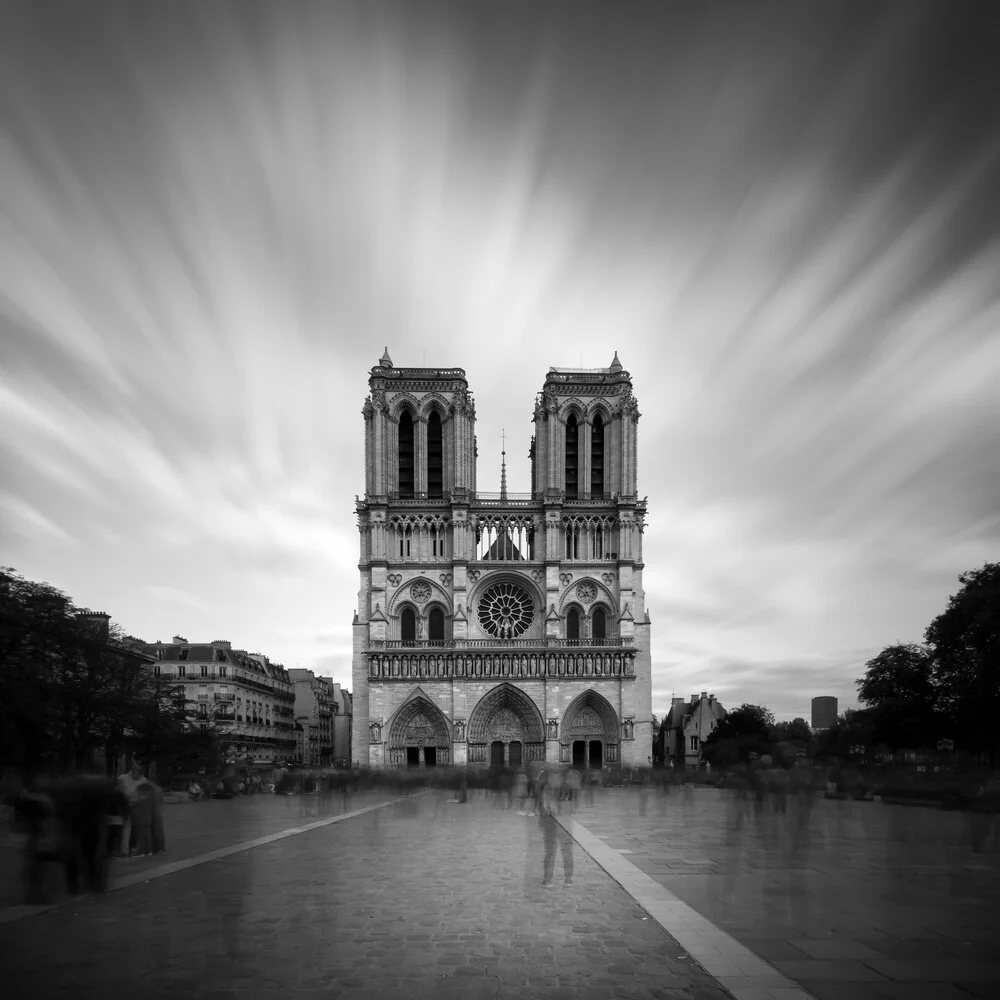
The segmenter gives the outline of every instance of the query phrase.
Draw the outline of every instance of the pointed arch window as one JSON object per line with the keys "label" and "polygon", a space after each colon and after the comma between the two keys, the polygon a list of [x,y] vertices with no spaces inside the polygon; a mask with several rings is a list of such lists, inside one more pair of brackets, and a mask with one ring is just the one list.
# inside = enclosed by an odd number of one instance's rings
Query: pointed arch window
{"label": "pointed arch window", "polygon": [[575,608],[571,608],[567,615],[567,623],[566,630],[567,640],[572,641],[578,641],[580,637],[580,618],[579,611]]}
{"label": "pointed arch window", "polygon": [[605,611],[600,608],[596,608],[593,614],[592,623],[592,637],[596,640],[602,640],[607,638],[607,617]]}
{"label": "pointed arch window", "polygon": [[412,416],[408,410],[404,410],[400,415],[398,429],[398,467],[399,493],[401,497],[412,498],[414,494],[415,474],[414,449],[414,426]]}
{"label": "pointed arch window", "polygon": [[427,488],[429,497],[441,497],[443,493],[443,444],[442,423],[440,414],[435,410],[429,416],[427,426]]}
{"label": "pointed arch window", "polygon": [[565,465],[565,493],[567,498],[574,499],[578,497],[579,436],[579,428],[576,415],[571,413],[566,426]]}
{"label": "pointed arch window", "polygon": [[431,643],[443,643],[445,638],[444,630],[445,626],[444,619],[444,612],[439,608],[432,608],[429,615],[428,622],[428,638]]}
{"label": "pointed arch window", "polygon": [[416,637],[416,618],[413,609],[409,608],[404,608],[401,617],[401,639],[404,644],[411,645],[415,643]]}
{"label": "pointed arch window", "polygon": [[600,414],[596,414],[593,420],[591,432],[591,476],[590,491],[592,496],[601,497],[604,492],[604,444],[605,430],[603,420]]}

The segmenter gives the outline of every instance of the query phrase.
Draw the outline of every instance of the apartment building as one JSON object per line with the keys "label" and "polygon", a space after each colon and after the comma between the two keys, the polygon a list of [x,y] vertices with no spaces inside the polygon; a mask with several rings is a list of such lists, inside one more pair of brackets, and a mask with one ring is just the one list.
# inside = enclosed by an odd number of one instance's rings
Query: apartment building
{"label": "apartment building", "polygon": [[334,713],[334,682],[330,678],[318,676],[311,670],[295,668],[288,671],[294,692],[294,721],[301,725],[303,730],[303,741],[302,762],[305,766],[328,767],[332,765],[334,757],[333,749],[334,739],[333,717]]}
{"label": "apartment building", "polygon": [[687,704],[683,698],[673,698],[670,711],[662,723],[664,762],[678,767],[696,767],[700,764],[702,744],[715,730],[720,720],[725,717],[726,712],[714,695],[702,691],[700,695],[692,694]]}
{"label": "apartment building", "polygon": [[209,643],[191,643],[184,637],[174,636],[170,643],[157,642],[143,647],[151,657],[151,668],[158,675],[184,687],[185,701],[192,708],[196,726],[214,724],[228,738],[231,757],[237,761],[265,765],[294,760],[296,752],[295,723],[295,688],[288,671],[280,664],[273,663],[263,654],[234,649],[230,641],[214,640]]}

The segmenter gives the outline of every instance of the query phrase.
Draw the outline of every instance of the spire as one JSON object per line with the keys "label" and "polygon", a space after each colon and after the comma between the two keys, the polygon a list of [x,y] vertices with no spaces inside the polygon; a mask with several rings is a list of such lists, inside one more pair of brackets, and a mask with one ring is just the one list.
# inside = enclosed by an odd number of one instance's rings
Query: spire
{"label": "spire", "polygon": [[380,366],[386,368],[393,368],[393,363],[389,354],[387,346],[386,345],[384,353],[379,362]]}
{"label": "spire", "polygon": [[623,367],[618,357],[617,351],[615,351],[613,360],[609,369],[609,371],[614,373],[622,371]]}
{"label": "spire", "polygon": [[506,467],[505,460],[505,430],[502,430],[502,456],[501,479],[501,501],[507,501]]}

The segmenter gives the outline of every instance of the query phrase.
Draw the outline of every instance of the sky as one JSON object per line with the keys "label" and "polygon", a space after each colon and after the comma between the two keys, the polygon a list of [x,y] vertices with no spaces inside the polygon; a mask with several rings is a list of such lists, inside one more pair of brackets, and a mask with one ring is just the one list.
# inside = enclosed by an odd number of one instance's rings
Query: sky
{"label": "sky", "polygon": [[616,349],[639,398],[639,493],[648,497],[644,582],[652,627],[653,711],[662,716],[673,695],[714,692],[725,707],[764,703],[781,719],[807,715],[813,695],[834,695],[851,708],[865,661],[893,642],[915,642],[958,587],[957,574],[1000,558],[1000,86],[996,4],[806,2],[658,3],[18,3],[0,0],[0,563],[49,583],[143,639],[219,640],[350,683],[350,632],[359,583],[355,495],[363,490],[363,407],[369,371],[387,346],[396,366],[463,366],[477,401],[480,489],[498,490],[501,432],[506,431],[509,489],[528,491],[532,403],[549,366],[607,367]]}

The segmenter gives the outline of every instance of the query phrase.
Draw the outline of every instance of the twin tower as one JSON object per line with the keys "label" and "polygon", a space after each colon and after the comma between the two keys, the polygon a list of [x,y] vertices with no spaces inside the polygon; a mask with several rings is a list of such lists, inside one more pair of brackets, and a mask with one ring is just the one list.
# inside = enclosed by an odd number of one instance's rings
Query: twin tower
{"label": "twin tower", "polygon": [[475,766],[516,769],[534,762],[590,768],[647,763],[651,745],[650,627],[642,584],[642,535],[646,507],[637,494],[637,407],[630,376],[615,356],[610,368],[589,370],[549,369],[535,404],[530,452],[532,493],[518,494],[479,492],[476,471],[475,404],[462,368],[395,368],[387,352],[371,373],[365,406],[365,496],[357,504],[360,538],[360,591],[353,631],[353,760],[371,767]]}

